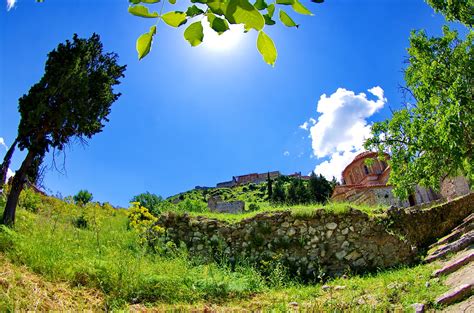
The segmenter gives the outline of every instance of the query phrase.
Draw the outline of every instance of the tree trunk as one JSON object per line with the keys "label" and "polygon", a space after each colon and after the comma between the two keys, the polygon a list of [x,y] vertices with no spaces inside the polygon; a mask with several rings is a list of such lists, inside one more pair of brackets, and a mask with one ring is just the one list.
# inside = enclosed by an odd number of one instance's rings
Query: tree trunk
{"label": "tree trunk", "polygon": [[17,137],[8,150],[4,158],[0,171],[0,186],[7,183],[7,175],[13,153],[17,144],[18,139]]}
{"label": "tree trunk", "polygon": [[2,223],[7,226],[12,226],[15,221],[15,217],[16,209],[21,191],[23,190],[27,172],[33,161],[35,157],[36,153],[31,150],[30,149],[20,168],[16,173],[13,179],[11,189],[9,193],[2,220]]}

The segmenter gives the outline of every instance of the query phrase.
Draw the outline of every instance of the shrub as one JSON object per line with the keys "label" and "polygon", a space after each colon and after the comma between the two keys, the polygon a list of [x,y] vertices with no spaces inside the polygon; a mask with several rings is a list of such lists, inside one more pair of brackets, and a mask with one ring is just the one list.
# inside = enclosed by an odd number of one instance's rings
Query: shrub
{"label": "shrub", "polygon": [[76,204],[83,205],[87,204],[89,202],[93,199],[93,195],[89,192],[86,190],[80,190],[73,198]]}
{"label": "shrub", "polygon": [[37,213],[39,211],[41,204],[41,196],[37,193],[29,189],[26,189],[21,192],[19,200],[19,205],[25,209],[31,212]]}
{"label": "shrub", "polygon": [[248,207],[248,210],[251,211],[256,211],[260,209],[260,206],[258,204],[254,203],[250,203]]}
{"label": "shrub", "polygon": [[151,213],[157,216],[161,213],[160,207],[162,202],[163,202],[163,198],[160,196],[158,196],[149,192],[145,192],[147,193],[142,193],[133,197],[130,202],[136,202],[140,203],[140,205],[148,209],[150,213]]}

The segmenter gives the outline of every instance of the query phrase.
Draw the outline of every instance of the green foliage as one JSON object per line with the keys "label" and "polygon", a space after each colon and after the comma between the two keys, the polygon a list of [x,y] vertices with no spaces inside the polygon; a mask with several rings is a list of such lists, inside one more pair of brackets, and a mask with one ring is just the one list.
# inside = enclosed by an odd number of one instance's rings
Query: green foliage
{"label": "green foliage", "polygon": [[156,216],[160,214],[161,212],[161,207],[163,203],[163,198],[160,196],[158,196],[149,192],[145,192],[147,193],[142,193],[133,197],[130,202],[137,202],[142,206],[148,209],[152,214]]}
{"label": "green foliage", "polygon": [[38,193],[31,191],[25,191],[20,194],[19,203],[20,206],[26,210],[31,212],[36,213],[41,210],[42,203],[41,198],[41,197]]}
{"label": "green foliage", "polygon": [[[81,39],[75,34],[72,41],[68,40],[49,53],[45,68],[45,72],[40,81],[31,87],[30,91],[19,99],[19,109],[21,117],[18,133],[20,149],[38,150],[38,155],[44,154],[50,147],[62,150],[74,136],[80,139],[90,138],[95,134],[101,131],[106,121],[112,104],[121,95],[112,91],[113,86],[119,84],[119,80],[123,75],[126,67],[117,65],[117,55],[113,53],[104,53],[102,44],[98,35],[94,34],[88,39]],[[57,96],[58,90],[62,91],[61,96]]]}
{"label": "green foliage", "polygon": [[76,204],[80,204],[84,205],[88,203],[93,200],[93,196],[90,192],[86,190],[80,190],[73,198]]}
{"label": "green foliage", "polygon": [[19,100],[20,121],[17,134],[18,145],[21,150],[27,149],[28,153],[13,179],[12,187],[3,217],[3,224],[13,224],[15,219],[15,212],[19,195],[23,187],[24,180],[31,174],[31,169],[38,168],[45,154],[52,148],[62,151],[73,138],[84,141],[102,130],[111,110],[111,105],[119,98],[120,94],[113,91],[113,87],[121,82],[118,80],[122,77],[126,67],[117,64],[118,55],[111,53],[105,53],[99,36],[95,33],[88,39],[81,39],[75,34],[72,41],[68,40],[49,53],[45,68],[45,73],[38,83],[32,86],[28,93],[22,96]]}
{"label": "green foliage", "polygon": [[[173,27],[179,27],[194,19],[200,19],[188,26],[184,32],[184,38],[193,46],[198,46],[204,39],[202,20],[203,17],[207,17],[210,27],[220,35],[229,30],[229,24],[239,24],[244,26],[245,32],[252,30],[259,32],[257,40],[257,46],[258,50],[262,55],[265,62],[274,66],[277,56],[277,50],[272,40],[263,30],[266,25],[270,26],[276,23],[272,20],[275,10],[275,5],[284,6],[290,5],[296,13],[304,15],[313,15],[299,0],[279,0],[269,5],[263,0],[259,0],[252,4],[247,0],[215,0],[211,1],[203,0],[191,0],[192,5],[187,8],[185,12],[171,11],[161,14],[165,6],[164,0],[160,5],[157,1],[147,1],[129,0],[130,5],[127,11],[132,15],[143,18],[155,19],[155,23],[150,31],[141,35],[138,39],[136,44],[140,59],[149,53],[156,30],[156,26],[160,20]],[[294,21],[286,12],[280,11],[280,20],[282,24],[292,28],[298,26]],[[143,3],[151,5],[156,4],[160,6],[160,13],[151,10]],[[168,2],[173,5],[177,1],[173,0]],[[320,4],[323,1],[313,1]]]}
{"label": "green foliage", "polygon": [[373,124],[372,131],[373,137],[366,142],[366,149],[377,149],[381,154],[385,152],[390,153],[391,158],[388,162],[391,167],[389,183],[394,185],[394,194],[401,198],[407,198],[416,185],[438,189],[442,179],[447,176],[465,175],[471,182],[474,182],[474,88],[474,55],[473,42],[474,34],[471,30],[465,40],[460,40],[457,33],[444,26],[443,37],[430,38],[422,31],[411,33],[408,66],[405,71],[405,80],[414,103],[408,104],[404,109],[394,112],[392,119]]}
{"label": "green foliage", "polygon": [[445,16],[447,20],[452,21],[459,21],[467,26],[474,26],[474,0],[424,0],[429,4],[436,10],[434,11],[441,12]]}

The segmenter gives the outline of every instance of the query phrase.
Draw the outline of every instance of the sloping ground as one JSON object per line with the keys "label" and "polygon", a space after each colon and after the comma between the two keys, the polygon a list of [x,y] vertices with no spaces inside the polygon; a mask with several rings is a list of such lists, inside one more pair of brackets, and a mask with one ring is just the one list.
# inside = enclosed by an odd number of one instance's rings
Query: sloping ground
{"label": "sloping ground", "polygon": [[433,272],[432,277],[446,277],[445,284],[451,288],[436,299],[436,303],[440,305],[447,305],[445,312],[474,312],[474,217],[474,213],[465,218],[460,225],[454,228],[452,232],[431,246],[432,247],[424,261],[428,263],[438,260],[442,260],[440,268]]}
{"label": "sloping ground", "polygon": [[45,281],[42,277],[32,273],[24,266],[19,266],[11,264],[4,256],[0,254],[0,312],[11,311],[81,311],[85,310],[100,311],[104,310],[104,299],[100,292],[91,289],[81,288],[72,288],[66,282],[54,283]]}

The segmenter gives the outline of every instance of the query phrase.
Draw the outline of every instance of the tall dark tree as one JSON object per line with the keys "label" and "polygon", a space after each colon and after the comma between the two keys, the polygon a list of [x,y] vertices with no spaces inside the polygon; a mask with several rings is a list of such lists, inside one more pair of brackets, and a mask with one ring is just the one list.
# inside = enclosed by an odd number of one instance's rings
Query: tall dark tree
{"label": "tall dark tree", "polygon": [[327,181],[325,177],[321,175],[316,175],[313,171],[310,176],[309,187],[312,199],[312,201],[319,203],[325,203],[331,195],[333,188],[331,185],[332,184],[328,181]]}
{"label": "tall dark tree", "polygon": [[275,203],[282,203],[286,201],[286,196],[285,192],[283,179],[278,178],[273,189],[272,194],[271,201]]}
{"label": "tall dark tree", "polygon": [[272,180],[271,180],[269,172],[267,174],[267,188],[268,198],[271,199],[272,197],[273,192],[272,185]]}
{"label": "tall dark tree", "polygon": [[14,178],[10,193],[8,197],[2,221],[5,225],[13,225],[15,218],[16,207],[28,172],[36,159],[41,158],[52,148],[61,151],[75,138],[81,140],[89,139],[95,134],[101,131],[111,110],[111,105],[119,98],[120,94],[113,91],[113,87],[118,84],[126,67],[117,64],[118,55],[114,53],[105,53],[98,34],[94,34],[88,39],[81,39],[75,34],[72,41],[68,40],[49,53],[45,68],[45,73],[39,82],[32,86],[28,93],[19,99],[19,109],[21,118],[18,130],[18,148],[29,151]]}

